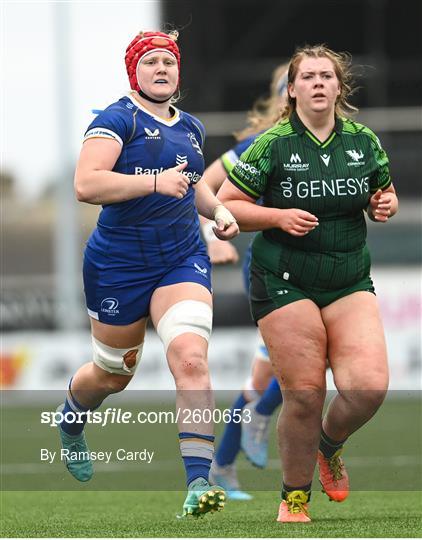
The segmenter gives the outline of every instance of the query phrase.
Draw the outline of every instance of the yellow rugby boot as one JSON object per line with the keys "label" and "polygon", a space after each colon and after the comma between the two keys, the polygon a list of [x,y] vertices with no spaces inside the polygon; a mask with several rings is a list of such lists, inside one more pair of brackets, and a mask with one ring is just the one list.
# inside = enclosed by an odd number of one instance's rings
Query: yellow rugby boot
{"label": "yellow rugby boot", "polygon": [[287,493],[286,499],[281,502],[278,514],[277,521],[285,523],[291,522],[306,523],[311,521],[308,510],[309,493],[302,490],[295,490]]}

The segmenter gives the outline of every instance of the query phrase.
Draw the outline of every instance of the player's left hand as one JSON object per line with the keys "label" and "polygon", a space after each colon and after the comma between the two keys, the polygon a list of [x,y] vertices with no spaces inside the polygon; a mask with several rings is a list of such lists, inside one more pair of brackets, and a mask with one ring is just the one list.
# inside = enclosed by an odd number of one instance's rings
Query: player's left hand
{"label": "player's left hand", "polygon": [[229,240],[233,238],[239,234],[239,228],[236,222],[230,224],[230,225],[226,226],[222,224],[221,225],[221,221],[219,225],[217,222],[217,226],[213,228],[213,230],[218,239],[223,240]]}
{"label": "player's left hand", "polygon": [[223,206],[225,205],[219,204],[214,210],[214,219],[217,225],[213,229],[214,233],[218,239],[223,240],[229,240],[233,238],[239,234],[239,228],[236,221],[234,217],[228,209]]}
{"label": "player's left hand", "polygon": [[397,196],[391,192],[384,192],[379,188],[376,193],[372,195],[369,202],[371,210],[372,217],[374,221],[382,222],[386,222],[391,217],[392,213],[392,209],[394,198]]}

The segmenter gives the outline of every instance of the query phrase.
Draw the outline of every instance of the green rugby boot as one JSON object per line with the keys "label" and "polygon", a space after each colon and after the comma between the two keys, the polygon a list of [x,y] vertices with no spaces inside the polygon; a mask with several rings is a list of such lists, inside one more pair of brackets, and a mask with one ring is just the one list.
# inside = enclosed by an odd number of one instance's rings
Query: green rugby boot
{"label": "green rugby boot", "polygon": [[203,478],[198,478],[192,482],[188,487],[188,493],[183,506],[183,511],[182,515],[177,517],[184,518],[190,516],[197,518],[202,517],[207,513],[212,512],[221,511],[224,507],[226,499],[226,495],[224,489],[219,486],[212,486]]}
{"label": "green rugby boot", "polygon": [[61,454],[61,458],[65,463],[68,470],[74,478],[81,482],[89,481],[93,475],[93,466],[90,457],[90,451],[87,444],[84,432],[77,435],[70,435],[63,431],[59,424],[58,427],[62,447]]}

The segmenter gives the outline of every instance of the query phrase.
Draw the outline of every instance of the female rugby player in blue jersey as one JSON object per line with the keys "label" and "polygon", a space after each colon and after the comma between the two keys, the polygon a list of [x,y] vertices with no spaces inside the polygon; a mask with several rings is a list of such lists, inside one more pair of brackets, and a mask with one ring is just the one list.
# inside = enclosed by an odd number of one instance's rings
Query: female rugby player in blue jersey
{"label": "female rugby player in blue jersey", "polygon": [[[384,334],[370,273],[370,258],[366,242],[365,210],[372,221],[385,223],[398,211],[398,201],[389,173],[388,158],[374,132],[346,117],[356,110],[347,103],[350,92],[349,58],[322,46],[300,48],[291,59],[288,76],[288,103],[278,124],[259,137],[243,154],[219,192],[219,196],[233,212],[243,230],[263,231],[255,236],[252,252],[250,300],[252,311],[269,351],[271,361],[283,393],[283,405],[278,424],[278,439],[283,471],[282,499],[278,516],[279,522],[309,522],[308,504],[315,465],[319,464],[319,476],[323,489],[332,500],[342,502],[349,495],[349,481],[341,455],[345,440],[370,419],[383,402],[388,386],[388,367]],[[326,361],[328,357],[337,391],[321,422],[326,390]],[[264,198],[263,207],[254,204],[260,197]]]}
{"label": "female rugby player in blue jersey", "polygon": [[[149,316],[162,341],[177,390],[177,407],[181,409],[212,409],[214,405],[207,363],[207,352],[212,323],[212,303],[209,260],[205,246],[200,239],[197,207],[200,213],[215,221],[215,233],[222,241],[238,235],[238,228],[234,218],[212,193],[205,182],[200,181],[204,168],[202,149],[204,138],[203,125],[195,118],[173,106],[174,97],[178,92],[180,76],[180,53],[176,42],[178,33],[140,32],[127,47],[125,59],[131,92],[99,114],[88,128],[75,173],[75,188],[78,201],[103,205],[96,228],[87,242],[83,269],[85,293],[92,331],[93,361],[81,367],[72,378],[63,411],[85,412],[95,408],[109,395],[123,390],[131,380],[141,357],[147,320]],[[209,484],[208,477],[213,454],[213,425],[202,420],[194,428],[179,422],[180,447],[187,475],[188,495],[183,507],[183,515],[197,516],[224,507],[224,489]],[[64,422],[60,426],[62,446],[72,450],[87,451],[82,424]],[[94,473],[89,459],[67,460],[67,469],[80,481],[88,481]]]}

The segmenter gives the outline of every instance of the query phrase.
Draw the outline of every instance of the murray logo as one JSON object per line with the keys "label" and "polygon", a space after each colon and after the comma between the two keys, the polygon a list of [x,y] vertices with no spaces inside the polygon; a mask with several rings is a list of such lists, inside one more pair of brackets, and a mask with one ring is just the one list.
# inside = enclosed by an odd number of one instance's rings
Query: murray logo
{"label": "murray logo", "polygon": [[114,315],[119,313],[118,307],[119,305],[118,299],[110,297],[102,300],[101,305],[101,312],[107,313],[109,315],[114,316]]}
{"label": "murray logo", "polygon": [[320,156],[325,165],[328,167],[330,159],[330,155],[326,154]]}
{"label": "murray logo", "polygon": [[305,171],[309,169],[309,163],[302,163],[302,159],[298,153],[292,153],[290,157],[290,159],[289,163],[283,163],[284,169],[288,171]]}
{"label": "murray logo", "polygon": [[350,166],[360,166],[365,164],[365,162],[361,161],[364,156],[364,155],[361,149],[358,153],[358,151],[354,149],[352,150],[348,150],[347,149],[346,154],[352,158],[352,161],[348,162],[347,165]]}
{"label": "murray logo", "polygon": [[157,128],[153,131],[152,131],[148,128],[145,127],[144,130],[146,134],[146,139],[161,139],[159,129]]}

